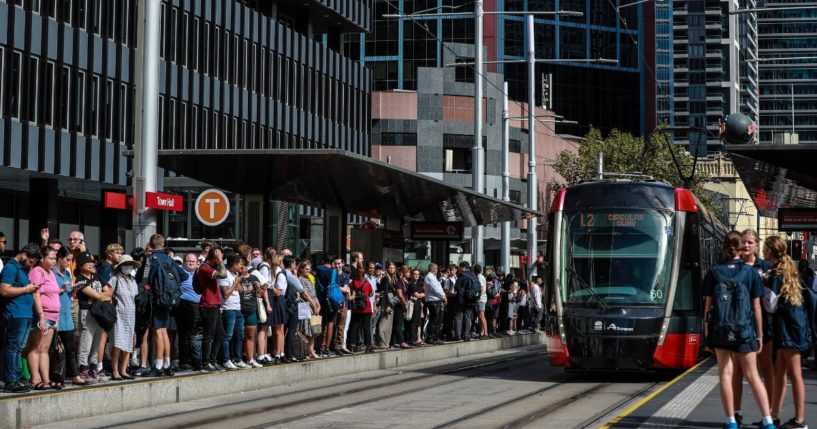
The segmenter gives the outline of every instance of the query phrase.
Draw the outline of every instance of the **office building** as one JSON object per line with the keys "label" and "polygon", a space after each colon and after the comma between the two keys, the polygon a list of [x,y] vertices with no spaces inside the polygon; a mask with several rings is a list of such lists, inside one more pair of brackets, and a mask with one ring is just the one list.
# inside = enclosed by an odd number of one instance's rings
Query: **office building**
{"label": "office building", "polygon": [[[547,11],[566,10],[583,12],[582,18],[543,16],[535,18],[536,58],[562,61],[536,64],[537,105],[543,105],[543,78],[552,74],[552,99],[549,105],[555,112],[580,124],[557,126],[560,133],[584,135],[591,125],[606,131],[616,128],[638,134],[645,132],[645,112],[642,108],[646,94],[643,90],[642,74],[645,66],[643,53],[637,47],[643,45],[642,5],[621,9],[621,19],[616,13],[615,5],[625,4],[626,0],[555,1],[551,0],[493,0],[484,2],[485,11]],[[374,19],[371,33],[345,36],[344,54],[363,62],[373,73],[374,90],[418,90],[418,67],[445,67],[443,59],[449,52],[446,43],[474,44],[474,20],[472,16],[423,17],[401,20],[383,18],[384,14],[472,12],[473,2],[465,0],[374,0]],[[483,46],[486,50],[486,61],[522,60],[526,58],[524,16],[501,15],[485,14]],[[512,100],[527,101],[528,72],[524,64],[490,64],[487,70],[503,74],[509,83]],[[615,64],[597,64],[574,61],[600,58],[619,61]],[[456,61],[472,61],[472,58],[457,58]]]}
{"label": "office building", "polygon": [[[417,90],[374,91],[372,95],[372,157],[449,183],[468,188],[472,186],[472,156],[474,121],[474,79],[453,68],[419,67],[416,72]],[[490,196],[502,198],[502,121],[503,83],[501,74],[487,72],[484,99],[485,191]],[[553,198],[547,187],[549,182],[558,178],[551,161],[563,150],[577,152],[578,143],[557,136],[552,120],[553,112],[537,108],[536,115],[544,118],[536,124],[536,152],[539,210],[547,211]],[[509,130],[509,196],[512,203],[526,206],[528,199],[528,123],[522,120],[511,120]],[[497,224],[485,227],[485,262],[494,267],[499,265],[501,232]],[[511,226],[512,253],[511,268],[520,268],[520,257],[526,248],[526,222],[517,222]],[[454,61],[456,57],[474,56],[474,44],[450,44],[443,55],[444,61]],[[516,118],[527,115],[527,103],[511,102],[509,106],[509,117]],[[465,243],[451,243],[456,247],[470,251],[470,231],[466,231]],[[546,227],[543,223],[540,227],[540,240]]]}
{"label": "office building", "polygon": [[[817,144],[817,56],[817,9],[792,9],[758,13],[759,55],[763,61],[759,62],[760,80],[760,140],[762,144],[791,142],[791,138],[785,134],[795,132],[801,144]],[[783,2],[776,0],[769,0],[764,3],[764,7],[793,6],[792,2]],[[817,6],[817,1],[796,2],[796,5]]]}
{"label": "office building", "polygon": [[[729,14],[738,10],[737,3],[712,0],[673,0],[656,7],[656,61],[657,85],[664,93],[658,99],[657,122],[671,127],[674,143],[684,145],[693,155],[702,156],[723,150],[723,145],[717,136],[718,120],[728,113],[740,112],[749,115],[754,121],[758,118],[757,71],[753,59],[757,58],[757,27],[754,14]],[[672,41],[672,55],[667,57],[668,40]],[[672,25],[667,25],[670,4]],[[753,7],[754,1],[746,2],[747,7]],[[671,66],[672,78],[667,75]]]}
{"label": "office building", "polygon": [[[138,0],[15,0],[0,2],[0,137],[4,204],[0,210],[0,230],[8,236],[9,250],[38,237],[40,228],[50,226],[53,237],[65,238],[72,229],[84,230],[90,251],[97,253],[109,242],[118,241],[132,249],[131,211],[103,208],[103,191],[127,192],[133,163],[127,155],[135,142],[137,100],[141,93],[135,86],[141,55]],[[341,53],[341,35],[367,31],[371,24],[371,0],[237,1],[205,0],[168,0],[162,2],[159,89],[159,149],[218,149],[228,151],[257,148],[338,148],[364,155],[369,153],[370,72]],[[159,187],[185,197],[183,212],[164,212],[158,230],[175,237],[248,237],[258,246],[275,242],[275,234],[288,234],[287,246],[298,239],[302,221],[296,205],[282,208],[265,196],[252,202],[240,195],[230,195],[235,207],[228,221],[217,227],[207,227],[192,219],[191,205],[203,184],[165,171]],[[213,175],[237,167],[213,165]]]}

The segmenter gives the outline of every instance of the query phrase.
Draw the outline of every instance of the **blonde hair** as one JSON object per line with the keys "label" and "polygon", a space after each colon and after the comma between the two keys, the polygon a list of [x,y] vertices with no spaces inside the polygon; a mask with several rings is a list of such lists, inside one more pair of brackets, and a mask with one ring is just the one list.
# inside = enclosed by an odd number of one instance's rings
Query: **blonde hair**
{"label": "blonde hair", "polygon": [[118,243],[111,243],[113,244],[109,244],[106,248],[106,252],[107,254],[111,254],[117,252],[119,252],[124,253],[124,249],[123,246]]}
{"label": "blonde hair", "polygon": [[789,303],[795,306],[802,306],[803,300],[799,275],[796,266],[790,256],[786,254],[787,248],[785,240],[778,236],[770,236],[764,242],[764,248],[768,250],[772,257],[776,259],[776,263],[774,268],[775,272],[781,275],[783,279],[779,296]]}

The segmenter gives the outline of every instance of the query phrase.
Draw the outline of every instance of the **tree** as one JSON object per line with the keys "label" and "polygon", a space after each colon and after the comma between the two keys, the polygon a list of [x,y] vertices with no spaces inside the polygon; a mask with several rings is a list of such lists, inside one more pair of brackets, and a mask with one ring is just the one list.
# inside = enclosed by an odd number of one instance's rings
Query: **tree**
{"label": "tree", "polygon": [[642,174],[678,187],[687,186],[710,211],[715,216],[720,217],[720,209],[710,194],[705,192],[702,185],[709,180],[709,176],[698,167],[691,178],[694,158],[679,145],[667,144],[667,133],[660,129],[647,138],[635,137],[628,133],[614,130],[605,138],[598,129],[591,129],[581,143],[577,156],[569,151],[562,151],[556,158],[553,169],[565,179],[565,183],[555,180],[548,183],[548,189],[552,192],[563,187],[594,179],[598,176],[598,154],[603,151],[603,169],[605,173],[634,174]]}

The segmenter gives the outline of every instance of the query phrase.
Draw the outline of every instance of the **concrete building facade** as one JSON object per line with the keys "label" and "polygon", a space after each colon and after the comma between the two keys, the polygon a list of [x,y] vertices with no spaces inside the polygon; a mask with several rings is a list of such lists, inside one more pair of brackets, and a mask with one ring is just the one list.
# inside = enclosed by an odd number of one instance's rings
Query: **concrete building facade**
{"label": "concrete building facade", "polygon": [[[474,122],[473,76],[458,76],[457,69],[422,67],[417,70],[417,91],[375,91],[372,95],[372,158],[467,188],[472,186],[471,174]],[[483,146],[485,150],[485,192],[490,196],[502,198],[502,95],[499,90],[503,85],[502,75],[486,71],[484,102]],[[546,211],[552,199],[547,190],[547,183],[559,177],[552,167],[553,161],[562,150],[577,151],[577,143],[559,137],[555,132],[553,123],[544,119],[536,124],[536,157],[539,200],[539,210]],[[527,121],[511,120],[510,125],[509,144],[510,200],[517,204],[526,205],[528,200],[527,189],[528,162],[529,158]],[[496,266],[499,262],[500,228],[496,224],[485,228],[486,263]],[[511,102],[509,106],[509,117],[527,116],[527,103]],[[450,49],[460,56],[473,56],[473,45],[451,44]],[[512,225],[512,240],[525,239],[526,221]],[[512,267],[519,267],[519,256],[526,245],[520,241],[514,247]],[[536,108],[537,116],[553,115],[552,111]]]}

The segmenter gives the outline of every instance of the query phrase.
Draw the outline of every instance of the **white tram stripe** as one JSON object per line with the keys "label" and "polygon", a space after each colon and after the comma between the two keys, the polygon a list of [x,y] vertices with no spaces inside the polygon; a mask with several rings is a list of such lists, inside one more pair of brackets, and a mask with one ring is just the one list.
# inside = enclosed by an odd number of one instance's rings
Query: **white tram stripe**
{"label": "white tram stripe", "polygon": [[675,428],[705,399],[712,389],[718,385],[719,379],[717,366],[713,366],[703,375],[687,387],[678,395],[669,401],[639,427],[652,429],[665,428]]}

